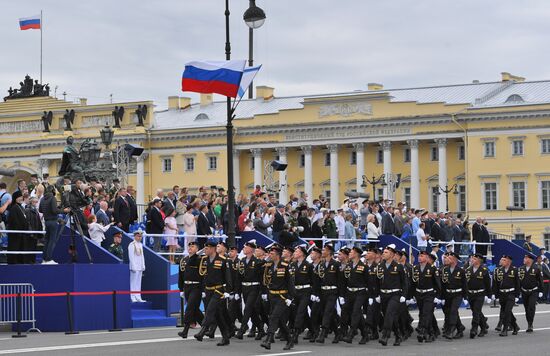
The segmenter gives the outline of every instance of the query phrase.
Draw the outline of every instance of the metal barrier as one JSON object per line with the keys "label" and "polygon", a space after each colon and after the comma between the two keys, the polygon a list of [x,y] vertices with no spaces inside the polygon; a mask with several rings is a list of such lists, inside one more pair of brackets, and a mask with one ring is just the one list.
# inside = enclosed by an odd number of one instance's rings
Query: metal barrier
{"label": "metal barrier", "polygon": [[32,327],[26,331],[28,332],[33,331],[41,332],[35,326],[36,321],[34,296],[26,296],[35,293],[33,285],[29,283],[16,283],[12,284],[0,284],[0,295],[9,295],[9,297],[4,298],[0,298],[0,324],[9,324],[23,322],[28,323],[32,323]]}

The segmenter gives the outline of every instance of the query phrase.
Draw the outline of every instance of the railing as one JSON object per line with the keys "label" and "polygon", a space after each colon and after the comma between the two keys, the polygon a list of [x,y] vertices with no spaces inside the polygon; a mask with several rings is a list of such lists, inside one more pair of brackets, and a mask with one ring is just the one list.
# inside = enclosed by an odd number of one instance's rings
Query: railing
{"label": "railing", "polygon": [[501,239],[511,241],[516,238],[515,237],[511,235],[498,233],[494,232],[489,232],[490,238],[493,239]]}
{"label": "railing", "polygon": [[[10,295],[5,298],[0,298],[0,324],[7,324],[16,323],[27,322],[32,323],[32,327],[26,332],[33,331],[41,331],[34,326],[36,322],[34,296],[32,295],[35,291],[33,285],[29,283],[18,283],[16,284],[0,284],[0,295]],[[20,334],[20,330],[18,330],[18,334]]]}
{"label": "railing", "polygon": [[[490,242],[486,242],[466,241],[461,242],[449,241],[429,241],[433,244],[437,244],[445,246],[450,244],[454,245],[465,246],[471,246],[471,252],[474,253],[476,252],[476,246],[486,246],[488,247],[487,252],[487,254],[483,256],[486,257],[492,256],[492,253],[491,248],[494,244]],[[468,255],[461,254],[460,257],[468,257]]]}
{"label": "railing", "polygon": [[143,219],[146,214],[145,210],[147,209],[148,205],[146,204],[136,204],[137,206],[137,210],[138,222],[143,222],[147,219]]}

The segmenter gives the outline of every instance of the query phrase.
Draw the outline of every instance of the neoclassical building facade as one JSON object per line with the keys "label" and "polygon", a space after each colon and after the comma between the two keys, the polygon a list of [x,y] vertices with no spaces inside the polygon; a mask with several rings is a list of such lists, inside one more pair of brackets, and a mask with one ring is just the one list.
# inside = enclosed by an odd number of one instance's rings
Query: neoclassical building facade
{"label": "neoclassical building facade", "polygon": [[[236,192],[250,192],[256,184],[272,189],[284,203],[291,194],[307,193],[310,199],[323,195],[330,197],[332,207],[340,206],[346,191],[366,192],[377,198],[383,197],[405,202],[407,206],[439,211],[463,211],[472,220],[479,216],[488,218],[490,231],[520,237],[532,234],[534,242],[550,245],[550,81],[529,81],[503,72],[501,80],[495,82],[410,88],[385,89],[380,84],[369,84],[369,90],[306,96],[277,97],[273,88],[262,86],[256,88],[256,98],[241,101],[235,113],[234,148],[232,155]],[[126,107],[127,116],[115,133],[115,141],[135,143],[145,148],[144,154],[131,165],[129,183],[137,186],[139,202],[146,202],[158,188],[169,189],[175,184],[195,190],[204,185],[227,186],[226,113],[226,100],[215,101],[213,95],[202,95],[198,104],[185,97],[170,97],[167,109],[148,113],[144,127],[136,126],[135,107],[145,104],[152,108],[154,103],[147,102],[100,105],[73,104],[50,98],[12,100],[0,105],[0,165],[25,173],[49,171],[54,176],[60,161],[64,139],[71,133],[79,143],[86,137],[99,137],[98,131],[108,120],[115,105]],[[42,133],[40,118],[44,110],[54,110],[54,130],[49,134]],[[59,117],[69,107],[75,110],[76,118],[72,133],[65,131]],[[284,172],[273,172],[266,168],[272,160],[288,163]],[[369,182],[384,174],[390,184],[374,186]],[[508,206],[522,206],[522,211],[507,211]],[[400,178],[399,187],[395,184],[398,174]]]}

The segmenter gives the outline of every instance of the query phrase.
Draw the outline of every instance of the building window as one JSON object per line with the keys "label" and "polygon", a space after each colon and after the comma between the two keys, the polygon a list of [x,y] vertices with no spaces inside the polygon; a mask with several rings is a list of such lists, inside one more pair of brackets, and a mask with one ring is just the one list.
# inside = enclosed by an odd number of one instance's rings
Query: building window
{"label": "building window", "polygon": [[523,140],[513,140],[512,143],[512,155],[515,156],[523,156],[524,153]]}
{"label": "building window", "polygon": [[403,152],[404,156],[404,161],[405,163],[410,162],[411,158],[410,152],[410,148],[405,148]]}
{"label": "building window", "polygon": [[409,187],[405,187],[403,190],[403,194],[405,205],[410,208],[411,206],[411,188]]}
{"label": "building window", "polygon": [[215,156],[209,156],[208,159],[208,169],[211,170],[217,170],[217,157]]}
{"label": "building window", "polygon": [[515,233],[514,235],[514,239],[519,240],[525,240],[525,233]]}
{"label": "building window", "polygon": [[458,148],[458,160],[465,160],[465,146],[463,145],[459,145]]}
{"label": "building window", "polygon": [[383,164],[384,160],[383,150],[382,149],[378,149],[380,150],[377,150],[377,164]]}
{"label": "building window", "polygon": [[434,212],[438,212],[439,210],[439,187],[437,186],[431,188],[431,195],[432,209],[430,209]]}
{"label": "building window", "polygon": [[439,153],[438,147],[431,147],[431,151],[430,158],[431,156],[431,161],[438,161],[438,157]]}
{"label": "building window", "polygon": [[326,190],[325,192],[324,190],[324,196],[328,199],[330,198],[331,194],[330,195],[331,191],[330,190]]}
{"label": "building window", "polygon": [[172,172],[172,159],[170,158],[164,158],[162,161],[162,171],[166,173],[168,173]]}
{"label": "building window", "polygon": [[300,154],[299,163],[299,167],[302,168],[305,166],[305,154]]}
{"label": "building window", "polygon": [[383,199],[384,193],[384,189],[382,188],[378,188],[376,192],[376,196],[375,199],[378,200]]}
{"label": "building window", "polygon": [[185,170],[189,172],[190,172],[194,170],[194,158],[192,157],[187,157],[186,160],[186,166]]}
{"label": "building window", "polygon": [[544,154],[550,154],[550,139],[542,139],[541,142],[541,153]]}
{"label": "building window", "polygon": [[466,194],[465,185],[459,185],[457,186],[458,194],[457,196],[458,200],[458,208],[460,212],[465,212],[466,210]]}
{"label": "building window", "polygon": [[253,156],[252,155],[249,159],[249,164],[250,170],[254,170],[255,166],[255,160]]}
{"label": "building window", "polygon": [[525,182],[512,182],[513,204],[513,206],[517,207],[521,207],[525,208],[526,204],[525,203],[526,194],[525,187]]}
{"label": "building window", "polygon": [[331,164],[331,160],[330,153],[325,153],[325,166],[330,166]]}
{"label": "building window", "polygon": [[495,183],[486,183],[484,184],[485,198],[485,210],[497,210],[497,184]]}
{"label": "building window", "polygon": [[356,151],[352,151],[350,157],[350,165],[356,165],[357,163],[357,153]]}
{"label": "building window", "polygon": [[541,181],[541,193],[542,209],[550,209],[550,181]]}
{"label": "building window", "polygon": [[550,247],[550,233],[544,233],[543,236],[543,242],[544,246],[546,249],[547,251]]}
{"label": "building window", "polygon": [[489,142],[485,142],[484,145],[484,157],[487,158],[495,157],[495,142],[491,141]]}

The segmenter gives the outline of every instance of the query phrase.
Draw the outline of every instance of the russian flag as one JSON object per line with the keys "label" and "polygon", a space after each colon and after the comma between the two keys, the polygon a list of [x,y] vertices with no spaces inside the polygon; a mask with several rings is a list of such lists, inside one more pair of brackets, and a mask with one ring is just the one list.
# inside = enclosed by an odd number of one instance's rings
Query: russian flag
{"label": "russian flag", "polygon": [[186,91],[202,93],[215,93],[234,98],[237,96],[245,65],[247,60],[231,60],[229,61],[196,61],[190,62],[185,65],[185,69],[182,76],[182,91]]}
{"label": "russian flag", "polygon": [[244,71],[239,89],[238,93],[238,97],[241,99],[249,88],[250,85],[261,68],[261,65],[258,66],[245,68]]}
{"label": "russian flag", "polygon": [[19,20],[20,28],[21,30],[36,29],[41,29],[41,18],[39,14],[35,16],[24,18],[20,18]]}

